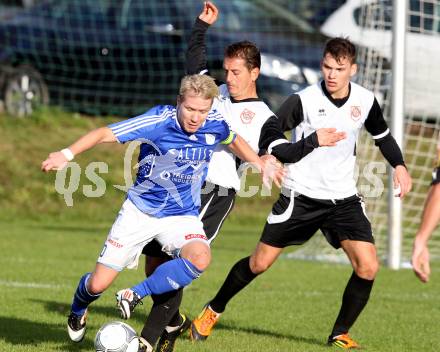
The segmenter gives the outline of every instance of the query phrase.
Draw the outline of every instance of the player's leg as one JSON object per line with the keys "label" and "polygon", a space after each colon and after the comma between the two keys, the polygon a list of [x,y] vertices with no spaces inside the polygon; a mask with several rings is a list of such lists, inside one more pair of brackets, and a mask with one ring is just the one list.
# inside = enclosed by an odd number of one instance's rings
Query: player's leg
{"label": "player's leg", "polygon": [[223,313],[229,300],[233,297],[251,282],[255,277],[264,272],[275,262],[283,248],[275,247],[259,242],[251,256],[243,258],[236,263],[231,269],[225,281],[214,298],[210,301],[209,305],[216,313]]}
{"label": "player's leg", "polygon": [[251,256],[243,258],[235,263],[215,297],[211,300],[198,317],[193,321],[190,332],[192,340],[205,340],[210,334],[221,313],[225,310],[227,304],[233,297],[250,283],[254,278],[268,269],[275,261],[285,246],[293,244],[300,244],[306,241],[311,237],[318,227],[318,225],[309,226],[309,223],[304,226],[295,221],[296,216],[302,218],[301,209],[309,209],[303,205],[294,211],[294,198],[281,194],[279,199],[274,205],[271,213],[268,218],[260,240]]}
{"label": "player's leg", "polygon": [[102,292],[104,292],[112,283],[119,273],[119,271],[115,270],[97,262],[95,269],[92,273],[87,273],[82,276],[75,292],[71,309],[76,315],[82,316],[90,303],[98,299]]}
{"label": "player's leg", "polygon": [[80,342],[84,337],[86,330],[87,309],[90,304],[99,298],[102,293],[108,288],[117,276],[119,272],[116,270],[97,263],[95,269],[92,273],[86,273],[81,277],[75,292],[72,303],[67,326],[70,339],[75,342]]}
{"label": "player's leg", "polygon": [[192,340],[204,340],[210,335],[213,328],[224,311],[228,302],[251,282],[257,276],[268,269],[275,261],[281,252],[282,248],[273,247],[259,242],[255,250],[252,255],[244,258],[235,263],[215,297],[205,307],[199,316],[192,321],[190,333]]}
{"label": "player's leg", "polygon": [[[173,351],[176,340],[179,336],[189,328],[191,322],[185,315],[180,313],[179,308],[183,293],[182,288],[159,296],[153,295],[153,299],[154,303],[149,316],[142,331],[142,335],[153,345],[157,338],[157,331],[162,328],[163,331],[157,344],[156,349],[162,352],[169,352]],[[199,219],[202,221],[205,233],[208,238],[210,243],[216,238],[225,220],[233,208],[235,201],[236,192],[232,189],[227,189],[207,182],[204,187],[205,192],[201,193],[201,203]],[[153,252],[153,247],[158,241],[153,241],[146,247],[149,247],[147,254],[159,255],[158,251]],[[175,311],[173,317],[164,324],[165,320],[162,311],[168,312]],[[157,248],[161,251],[161,247]]]}
{"label": "player's leg", "polygon": [[68,318],[68,333],[73,342],[78,342],[82,340],[86,331],[86,327],[87,307],[94,301],[109,287],[120,271],[126,267],[135,266],[145,241],[148,239],[148,234],[145,229],[149,227],[149,218],[142,213],[127,199],[123,205],[110,231],[99,256],[93,273],[88,273],[82,276],[75,292],[71,308],[71,312]]}
{"label": "player's leg", "polygon": [[349,258],[354,270],[347,284],[343,295],[341,307],[330,336],[330,339],[340,335],[343,340],[341,347],[350,348],[357,344],[347,336],[350,329],[368,302],[369,298],[377,272],[379,268],[379,264],[376,255],[376,249],[373,243],[358,241],[344,240],[340,243]]}
{"label": "player's leg", "polygon": [[[180,327],[184,323],[175,318],[176,313],[181,320],[184,320],[179,313],[179,307],[182,300],[183,292],[182,288],[177,290],[158,295],[152,295],[153,304],[145,322],[145,323],[140,335],[152,348],[164,332],[164,331],[168,325]],[[162,252],[160,244],[156,241],[151,241],[144,249],[143,253],[147,254],[145,262],[145,271],[146,277],[150,276],[158,266],[172,258]]]}
{"label": "player's leg", "polygon": [[346,349],[360,347],[348,334],[350,329],[368,302],[373,283],[379,268],[379,263],[377,258],[375,245],[371,230],[371,226],[364,211],[362,200],[358,196],[353,196],[348,200],[336,205],[334,213],[328,220],[324,226],[323,230],[327,237],[332,236],[334,241],[338,241],[348,257],[353,267],[353,272],[347,284],[343,295],[341,307],[333,328],[328,340],[328,343]]}
{"label": "player's leg", "polygon": [[220,313],[224,312],[227,304],[232,297],[233,297],[251,282],[254,278],[268,269],[275,261],[277,259],[283,248],[275,247],[259,242],[251,256],[243,258],[236,263],[231,269],[226,279],[214,298],[210,302],[210,306],[215,312]]}
{"label": "player's leg", "polygon": [[204,233],[202,224],[196,217],[190,216],[176,216],[158,219],[162,231],[155,237],[163,245],[163,250],[169,254],[173,254],[175,258],[162,264],[147,278],[138,284],[128,289],[120,290],[117,294],[117,303],[123,318],[128,319],[135,307],[141,300],[145,296],[173,291],[190,284],[194,279],[198,278],[210,263],[211,255],[208,241]]}
{"label": "player's leg", "polygon": [[138,284],[128,289],[118,291],[117,296],[117,303],[123,319],[129,319],[133,310],[136,306],[145,296],[162,294],[166,292],[177,290],[188,285],[194,280],[199,277],[209,264],[210,260],[210,250],[207,242],[193,241],[182,248],[180,257],[173,259],[162,264],[147,278]]}

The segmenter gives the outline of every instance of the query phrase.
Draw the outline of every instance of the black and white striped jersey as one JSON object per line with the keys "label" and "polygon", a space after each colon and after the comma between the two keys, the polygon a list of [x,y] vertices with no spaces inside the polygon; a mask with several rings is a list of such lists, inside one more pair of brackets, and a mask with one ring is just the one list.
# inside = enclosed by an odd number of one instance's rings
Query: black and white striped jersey
{"label": "black and white striped jersey", "polygon": [[[282,161],[287,162],[288,172],[284,186],[312,198],[323,199],[338,199],[345,198],[357,193],[354,175],[356,152],[356,144],[360,130],[364,125],[375,141],[388,161],[394,166],[404,164],[400,150],[391,135],[383,116],[379,105],[372,92],[354,83],[350,83],[349,95],[345,98],[336,100],[326,91],[324,81],[311,86],[289,97],[282,105],[277,113],[278,121],[272,120],[268,121],[263,130],[259,148],[265,148]],[[335,128],[339,131],[346,131],[347,137],[332,147],[319,147],[316,131],[321,128]],[[270,128],[277,124],[281,130],[292,130],[292,146],[299,145],[296,150],[290,149],[289,155],[284,155],[281,151],[288,141],[275,132],[275,128]]]}

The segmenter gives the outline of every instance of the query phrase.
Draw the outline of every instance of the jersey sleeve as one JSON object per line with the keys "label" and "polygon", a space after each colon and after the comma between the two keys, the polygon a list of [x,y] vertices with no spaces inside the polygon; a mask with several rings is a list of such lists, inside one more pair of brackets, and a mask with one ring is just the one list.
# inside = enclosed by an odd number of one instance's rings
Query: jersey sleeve
{"label": "jersey sleeve", "polygon": [[273,148],[281,144],[289,143],[284,134],[285,131],[291,130],[298,126],[304,120],[302,105],[300,98],[297,94],[293,94],[286,99],[279,109],[276,115],[269,118],[262,127],[259,142],[259,146],[260,150],[266,150],[270,153]]}
{"label": "jersey sleeve", "polygon": [[186,74],[202,74],[207,73],[207,59],[205,39],[205,35],[209,27],[209,24],[197,18],[194,24],[188,44],[188,47],[186,53]]}
{"label": "jersey sleeve", "polygon": [[289,96],[280,107],[276,114],[278,116],[280,123],[280,127],[283,132],[288,131],[293,129],[299,125],[304,119],[303,109],[301,100],[299,95],[295,94]]}
{"label": "jersey sleeve", "polygon": [[280,121],[275,117],[270,117],[263,126],[261,136],[260,134],[259,148],[262,150],[267,150],[268,154],[274,155],[278,160],[284,163],[294,163],[299,161],[313,151],[314,149],[319,147],[319,141],[316,132],[314,132],[305,138],[303,138],[294,143],[289,142],[285,137],[280,128]]}
{"label": "jersey sleeve", "polygon": [[378,146],[382,154],[392,167],[394,168],[399,165],[405,165],[401,150],[391,133],[381,111],[379,104],[375,98],[372,106],[365,122],[365,127],[372,136],[375,142],[375,145]]}
{"label": "jersey sleeve", "polygon": [[236,133],[233,131],[231,129],[229,125],[226,121],[223,120],[222,123],[223,127],[223,131],[220,144],[227,145],[233,143],[236,138]]}
{"label": "jersey sleeve", "polygon": [[236,138],[236,133],[234,131],[230,131],[230,132],[227,138],[222,141],[221,140],[221,144],[225,145],[229,145],[229,144],[233,143]]}
{"label": "jersey sleeve", "polygon": [[364,124],[366,129],[372,136],[374,140],[381,139],[391,132],[390,131],[387,124],[385,120],[378,101],[374,98],[373,104],[366,119]]}
{"label": "jersey sleeve", "polygon": [[139,140],[143,139],[154,140],[161,134],[161,127],[167,119],[173,115],[173,108],[166,106],[156,106],[143,114],[132,118],[108,125],[108,126],[113,132],[119,143],[125,143],[129,141]]}

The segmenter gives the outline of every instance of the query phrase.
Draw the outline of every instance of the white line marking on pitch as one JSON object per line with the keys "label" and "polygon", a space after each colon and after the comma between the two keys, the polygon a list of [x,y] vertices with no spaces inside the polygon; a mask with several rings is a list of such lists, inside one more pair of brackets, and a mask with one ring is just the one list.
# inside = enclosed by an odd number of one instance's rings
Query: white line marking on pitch
{"label": "white line marking on pitch", "polygon": [[55,289],[59,289],[63,287],[62,285],[47,284],[30,282],[22,282],[12,281],[0,280],[0,286],[12,287],[21,288],[28,288]]}

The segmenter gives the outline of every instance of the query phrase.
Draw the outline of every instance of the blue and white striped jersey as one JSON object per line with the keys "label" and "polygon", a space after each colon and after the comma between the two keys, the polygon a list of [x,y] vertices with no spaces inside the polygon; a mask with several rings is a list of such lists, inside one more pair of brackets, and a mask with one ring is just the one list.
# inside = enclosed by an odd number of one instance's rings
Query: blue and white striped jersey
{"label": "blue and white striped jersey", "polygon": [[108,126],[113,132],[120,143],[135,141],[141,142],[138,160],[138,169],[136,181],[129,190],[127,196],[141,211],[157,217],[161,217],[181,215],[193,215],[198,216],[199,212],[201,187],[206,177],[207,167],[216,146],[220,143],[228,144],[233,142],[235,135],[231,130],[221,114],[215,110],[211,110],[205,122],[195,134],[189,134],[183,130],[178,122],[175,106],[156,106],[140,116],[112,124]]}

